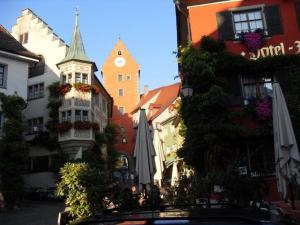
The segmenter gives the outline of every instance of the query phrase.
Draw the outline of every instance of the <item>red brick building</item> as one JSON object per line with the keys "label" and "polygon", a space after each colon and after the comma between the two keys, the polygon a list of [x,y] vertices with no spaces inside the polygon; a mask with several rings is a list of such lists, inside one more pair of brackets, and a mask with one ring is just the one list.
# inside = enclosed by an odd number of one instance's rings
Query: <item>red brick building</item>
{"label": "red brick building", "polygon": [[[175,0],[177,29],[178,46],[185,46],[190,42],[195,46],[199,46],[202,37],[207,36],[224,41],[227,50],[235,54],[241,55],[253,60],[264,57],[279,55],[296,54],[300,54],[300,1],[290,0],[188,0]],[[277,191],[275,173],[274,150],[272,143],[272,139],[269,140],[269,146],[266,145],[266,140],[255,140],[245,141],[244,151],[248,156],[247,168],[248,172],[251,176],[264,176],[272,190],[265,199],[272,200],[281,199]],[[272,88],[272,78],[258,80],[246,78],[241,75],[234,81],[239,88],[235,95],[239,98],[238,105],[242,107],[247,104],[249,98],[264,97],[270,95]],[[259,32],[264,38],[263,45],[252,53],[241,40],[241,35],[250,32]],[[256,127],[255,121],[248,121],[245,119],[242,123],[249,127]],[[264,147],[260,147],[260,143],[264,143]]]}

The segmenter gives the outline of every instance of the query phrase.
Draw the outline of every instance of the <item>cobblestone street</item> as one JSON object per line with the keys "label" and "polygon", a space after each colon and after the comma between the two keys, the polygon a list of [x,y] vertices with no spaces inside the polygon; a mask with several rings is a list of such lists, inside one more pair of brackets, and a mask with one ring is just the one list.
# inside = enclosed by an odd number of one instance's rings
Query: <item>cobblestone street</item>
{"label": "cobblestone street", "polygon": [[29,202],[24,202],[19,208],[9,212],[0,212],[0,225],[57,225],[58,211],[63,211],[65,205],[61,202],[48,201],[50,202],[44,201],[39,202],[37,201],[31,201]]}

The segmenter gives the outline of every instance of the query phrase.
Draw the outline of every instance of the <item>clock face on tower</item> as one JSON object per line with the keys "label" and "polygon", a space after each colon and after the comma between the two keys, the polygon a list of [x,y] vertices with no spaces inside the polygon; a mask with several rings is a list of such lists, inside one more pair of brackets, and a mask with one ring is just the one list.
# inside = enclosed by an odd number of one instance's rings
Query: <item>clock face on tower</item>
{"label": "clock face on tower", "polygon": [[114,62],[117,67],[123,67],[126,63],[125,59],[122,57],[116,57],[115,61]]}

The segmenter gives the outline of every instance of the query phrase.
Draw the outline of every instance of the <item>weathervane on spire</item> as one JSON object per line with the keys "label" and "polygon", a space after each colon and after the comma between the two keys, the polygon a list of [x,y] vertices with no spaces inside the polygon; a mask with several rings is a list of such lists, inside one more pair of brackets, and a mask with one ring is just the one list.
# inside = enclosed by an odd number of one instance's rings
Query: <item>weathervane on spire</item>
{"label": "weathervane on spire", "polygon": [[75,11],[75,24],[77,27],[78,23],[79,9],[79,8],[80,7],[76,6]]}

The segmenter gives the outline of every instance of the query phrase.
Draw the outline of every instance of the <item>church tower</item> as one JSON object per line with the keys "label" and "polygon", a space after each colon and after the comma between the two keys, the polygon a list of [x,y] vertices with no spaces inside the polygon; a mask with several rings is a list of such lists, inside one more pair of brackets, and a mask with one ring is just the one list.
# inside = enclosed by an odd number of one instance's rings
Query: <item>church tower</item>
{"label": "church tower", "polygon": [[112,118],[112,123],[113,123],[119,126],[119,136],[116,148],[117,151],[125,153],[129,156],[133,155],[135,140],[135,131],[133,127],[133,122],[131,112],[138,103],[139,101],[139,87],[140,67],[130,53],[120,38],[119,39],[108,57],[104,63],[101,71],[103,78],[105,88],[113,98],[114,102]]}

